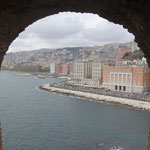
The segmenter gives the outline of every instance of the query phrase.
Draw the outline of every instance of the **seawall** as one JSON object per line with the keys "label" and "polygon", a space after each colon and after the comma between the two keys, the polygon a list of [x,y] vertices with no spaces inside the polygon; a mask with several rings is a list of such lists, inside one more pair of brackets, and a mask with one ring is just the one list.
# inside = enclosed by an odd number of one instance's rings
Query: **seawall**
{"label": "seawall", "polygon": [[75,91],[67,89],[58,88],[54,87],[50,87],[50,85],[48,84],[44,84],[46,85],[40,86],[40,89],[45,90],[51,92],[60,93],[60,94],[73,96],[83,98],[90,100],[92,100],[98,102],[103,102],[105,103],[117,105],[124,106],[132,108],[137,109],[148,111],[150,111],[150,102],[140,101],[132,99],[122,98],[115,97],[111,96],[102,95],[91,93],[84,92],[80,91]]}

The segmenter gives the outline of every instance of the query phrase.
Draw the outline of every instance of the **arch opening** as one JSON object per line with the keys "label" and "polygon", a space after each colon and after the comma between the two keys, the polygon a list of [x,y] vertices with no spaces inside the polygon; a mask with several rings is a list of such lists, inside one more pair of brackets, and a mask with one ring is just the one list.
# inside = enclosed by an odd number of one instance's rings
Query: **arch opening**
{"label": "arch opening", "polygon": [[8,9],[2,9],[1,18],[1,24],[4,28],[0,32],[1,37],[0,44],[0,61],[2,61],[4,55],[8,49],[10,44],[26,27],[34,22],[39,19],[49,15],[55,14],[62,11],[69,11],[67,10],[78,12],[88,12],[97,14],[115,23],[123,24],[123,26],[129,30],[129,31],[135,35],[135,40],[138,44],[144,53],[144,54],[148,61],[150,66],[150,52],[149,50],[150,46],[149,42],[150,38],[148,32],[149,34],[149,9],[149,4],[150,2],[142,0],[134,1],[136,0],[124,1],[120,1],[114,2],[111,6],[109,0],[104,0],[96,1],[90,0],[86,1],[78,0],[75,2],[70,2],[66,0],[62,2],[56,1],[55,2],[51,1],[45,1],[41,2],[40,0],[35,2],[35,1],[30,2],[28,1],[23,1],[18,3],[6,1],[2,3],[1,6]]}
{"label": "arch opening", "polygon": [[[15,58],[15,60],[9,60],[5,62],[3,66],[6,69],[15,70],[20,69],[20,71],[30,71],[41,72],[43,67],[46,66],[46,71],[50,71],[49,64],[54,63],[62,63],[64,66],[64,62],[68,65],[67,63],[84,60],[101,61],[105,62],[108,61],[107,64],[119,66],[120,65],[124,66],[129,67],[129,65],[142,65],[147,66],[146,61],[143,61],[141,57],[142,53],[139,49],[136,43],[132,41],[135,37],[120,25],[117,25],[95,15],[87,13],[88,14],[74,13],[68,12],[64,12],[43,19],[36,22],[32,25],[28,27],[25,31],[21,33],[19,37],[14,41],[10,47],[10,51],[30,50],[39,49],[46,49],[43,53],[39,51],[35,54],[34,52],[22,53],[17,53],[16,55],[10,54],[7,59]],[[108,89],[130,92],[139,91],[137,90],[132,90],[132,88],[123,87],[119,85],[118,89],[116,85],[111,88],[110,85],[104,84]],[[128,60],[128,55],[131,55],[132,62]],[[134,61],[133,62],[134,58],[142,60],[139,61]],[[140,92],[145,92],[142,87]],[[56,74],[66,74],[64,73],[57,73],[56,70]],[[103,82],[101,78],[101,83],[105,82],[105,78]],[[99,87],[100,82],[97,80],[98,85]],[[126,62],[122,60],[127,59]],[[119,43],[121,42],[127,42],[125,43]],[[74,48],[75,52],[72,52]],[[145,85],[148,91],[147,85]],[[123,57],[126,55],[125,59]],[[137,57],[132,57],[135,55]]]}

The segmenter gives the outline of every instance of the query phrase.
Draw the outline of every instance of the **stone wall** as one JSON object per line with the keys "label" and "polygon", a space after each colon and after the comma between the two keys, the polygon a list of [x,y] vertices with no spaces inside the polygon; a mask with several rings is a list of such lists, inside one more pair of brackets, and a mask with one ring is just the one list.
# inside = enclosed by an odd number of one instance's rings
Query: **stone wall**
{"label": "stone wall", "polygon": [[0,5],[0,11],[1,9],[0,18],[0,63],[2,60],[4,55],[12,41],[29,25],[41,18],[61,12],[65,11],[78,12],[84,12],[97,14],[102,17],[107,19],[112,22],[119,24],[122,24],[126,28],[127,28],[129,32],[133,33],[135,36],[135,40],[138,44],[138,45],[142,50],[150,65],[150,26],[150,19],[149,15],[150,11],[150,1],[146,0],[114,0],[116,1],[108,0],[69,0],[1,0]]}

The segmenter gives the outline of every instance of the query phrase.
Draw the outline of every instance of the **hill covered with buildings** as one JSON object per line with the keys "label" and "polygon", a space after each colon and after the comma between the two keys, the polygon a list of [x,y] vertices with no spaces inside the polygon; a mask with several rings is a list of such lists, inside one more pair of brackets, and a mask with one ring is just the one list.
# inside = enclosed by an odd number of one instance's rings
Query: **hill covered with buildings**
{"label": "hill covered with buildings", "polygon": [[136,43],[134,42],[129,42],[127,43],[112,43],[101,46],[85,47],[70,47],[55,49],[41,49],[37,50],[27,51],[12,53],[7,53],[4,58],[4,60],[2,64],[2,69],[13,70],[17,70],[29,72],[48,71],[50,71],[50,64],[63,63],[72,63],[79,60],[86,60],[86,59],[102,61],[120,61],[124,56],[127,52],[134,52],[134,51],[139,49]]}
{"label": "hill covered with buildings", "polygon": [[57,49],[54,50],[50,49],[37,50],[33,51],[28,51],[13,53],[8,53],[5,57],[2,65],[2,69],[15,71],[28,72],[37,74],[42,72],[47,73],[50,75],[59,76],[70,76],[72,84],[77,85],[87,86],[99,88],[102,87],[111,90],[133,93],[141,93],[149,91],[150,83],[150,71],[147,65],[146,59],[142,59],[143,55],[135,42],[129,42],[127,43],[112,43],[101,46],[85,47],[73,47]]}

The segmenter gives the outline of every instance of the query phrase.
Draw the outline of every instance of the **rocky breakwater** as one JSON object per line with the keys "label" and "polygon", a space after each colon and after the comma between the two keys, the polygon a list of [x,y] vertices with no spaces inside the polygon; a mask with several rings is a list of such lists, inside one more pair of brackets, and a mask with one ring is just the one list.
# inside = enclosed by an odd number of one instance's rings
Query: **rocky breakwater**
{"label": "rocky breakwater", "polygon": [[111,104],[123,106],[131,108],[143,110],[148,111],[150,111],[150,102],[140,101],[132,99],[122,98],[115,97],[111,96],[102,95],[91,93],[86,92],[78,91],[67,89],[60,88],[56,87],[50,86],[50,84],[46,84],[42,86],[40,86],[40,89],[45,90],[50,92],[59,93],[64,95],[68,95],[77,97],[86,99],[92,101],[92,100],[97,102],[101,102]]}

